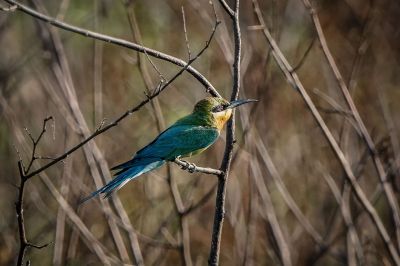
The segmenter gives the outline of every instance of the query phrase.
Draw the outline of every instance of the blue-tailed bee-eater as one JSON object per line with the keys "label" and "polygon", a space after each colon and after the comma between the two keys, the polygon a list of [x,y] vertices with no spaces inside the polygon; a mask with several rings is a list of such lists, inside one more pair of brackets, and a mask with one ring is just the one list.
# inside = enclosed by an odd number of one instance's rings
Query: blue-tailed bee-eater
{"label": "blue-tailed bee-eater", "polygon": [[245,100],[238,100],[230,102],[222,98],[216,97],[207,97],[196,104],[192,113],[180,119],[162,133],[150,143],[135,154],[132,159],[110,169],[119,171],[115,173],[115,178],[103,187],[94,192],[82,201],[83,202],[99,194],[104,194],[104,197],[108,197],[113,192],[119,189],[132,179],[160,167],[168,161],[173,161],[177,158],[188,157],[202,152],[215,142],[219,136],[221,130],[232,114],[232,109],[237,107],[243,104],[256,101],[251,99]]}

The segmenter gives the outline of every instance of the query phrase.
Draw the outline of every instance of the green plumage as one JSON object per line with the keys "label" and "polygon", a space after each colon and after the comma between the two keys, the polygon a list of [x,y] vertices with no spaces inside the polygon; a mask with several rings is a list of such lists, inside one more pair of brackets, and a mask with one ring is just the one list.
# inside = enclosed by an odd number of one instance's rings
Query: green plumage
{"label": "green plumage", "polygon": [[196,104],[192,113],[180,119],[163,132],[154,140],[149,144],[137,152],[131,160],[112,168],[112,170],[119,170],[116,174],[115,178],[105,186],[94,192],[82,201],[85,201],[101,193],[106,197],[123,186],[130,180],[145,173],[160,167],[167,161],[172,161],[178,157],[188,157],[196,154],[204,150],[214,143],[218,137],[221,129],[220,123],[216,120],[212,110],[217,106],[230,104],[225,100],[220,98],[210,97],[200,101]]}
{"label": "green plumage", "polygon": [[212,112],[212,109],[219,105],[227,105],[230,103],[223,98],[211,97],[207,97],[196,104],[192,113],[178,120],[173,126],[178,125],[191,125],[207,127],[211,127],[218,128],[217,124]]}

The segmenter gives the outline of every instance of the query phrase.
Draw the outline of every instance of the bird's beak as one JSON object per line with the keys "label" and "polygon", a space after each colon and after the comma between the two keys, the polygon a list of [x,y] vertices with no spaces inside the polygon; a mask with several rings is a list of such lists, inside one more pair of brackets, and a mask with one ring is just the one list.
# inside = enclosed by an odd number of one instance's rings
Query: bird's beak
{"label": "bird's beak", "polygon": [[243,104],[249,103],[252,102],[258,102],[258,100],[252,99],[246,99],[244,100],[237,100],[230,102],[230,104],[224,109],[232,109],[237,107]]}

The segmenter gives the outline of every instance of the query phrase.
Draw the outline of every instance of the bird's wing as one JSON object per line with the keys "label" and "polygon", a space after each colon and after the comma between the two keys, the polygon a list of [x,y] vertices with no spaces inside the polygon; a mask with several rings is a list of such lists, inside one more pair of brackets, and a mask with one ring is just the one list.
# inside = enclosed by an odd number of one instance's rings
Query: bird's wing
{"label": "bird's wing", "polygon": [[215,128],[189,125],[175,125],[177,126],[172,126],[159,135],[154,141],[136,153],[135,159],[154,157],[161,158],[167,160],[171,160],[179,156],[185,155],[207,147],[215,142],[219,135],[219,131]]}

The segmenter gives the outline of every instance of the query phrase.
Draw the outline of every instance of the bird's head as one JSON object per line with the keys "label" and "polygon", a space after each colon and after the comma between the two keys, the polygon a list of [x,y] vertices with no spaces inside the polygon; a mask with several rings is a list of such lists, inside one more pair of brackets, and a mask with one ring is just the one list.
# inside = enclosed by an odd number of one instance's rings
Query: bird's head
{"label": "bird's head", "polygon": [[257,100],[250,99],[244,100],[237,100],[230,102],[222,98],[216,97],[208,97],[199,101],[195,106],[193,112],[202,115],[212,118],[213,125],[217,127],[220,131],[227,121],[228,121],[232,114],[232,109],[233,109],[243,104],[252,102],[256,102]]}

